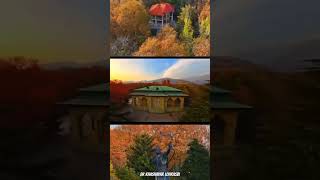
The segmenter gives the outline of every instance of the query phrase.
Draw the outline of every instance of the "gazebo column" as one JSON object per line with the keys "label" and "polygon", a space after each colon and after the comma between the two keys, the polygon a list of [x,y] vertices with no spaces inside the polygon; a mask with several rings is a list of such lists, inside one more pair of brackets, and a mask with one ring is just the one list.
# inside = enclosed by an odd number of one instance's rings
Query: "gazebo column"
{"label": "gazebo column", "polygon": [[157,27],[157,16],[153,16],[155,17],[155,24]]}
{"label": "gazebo column", "polygon": [[171,14],[171,21],[173,21],[173,11]]}
{"label": "gazebo column", "polygon": [[163,24],[164,18],[163,17],[165,16],[162,16],[162,26],[163,28]]}

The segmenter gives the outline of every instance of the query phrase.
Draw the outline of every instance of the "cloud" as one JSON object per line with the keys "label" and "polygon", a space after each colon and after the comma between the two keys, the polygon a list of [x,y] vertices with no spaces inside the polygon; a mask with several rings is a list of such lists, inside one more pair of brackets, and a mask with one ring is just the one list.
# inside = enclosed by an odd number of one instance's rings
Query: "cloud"
{"label": "cloud", "polygon": [[110,62],[110,79],[112,80],[116,79],[126,81],[135,81],[148,80],[152,80],[160,77],[160,75],[157,75],[153,73],[146,68],[145,67],[145,61],[138,59],[111,59]]}
{"label": "cloud", "polygon": [[162,77],[165,78],[173,78],[182,79],[190,77],[197,76],[205,75],[210,73],[210,60],[208,59],[179,59],[175,64],[170,67],[164,72]]}

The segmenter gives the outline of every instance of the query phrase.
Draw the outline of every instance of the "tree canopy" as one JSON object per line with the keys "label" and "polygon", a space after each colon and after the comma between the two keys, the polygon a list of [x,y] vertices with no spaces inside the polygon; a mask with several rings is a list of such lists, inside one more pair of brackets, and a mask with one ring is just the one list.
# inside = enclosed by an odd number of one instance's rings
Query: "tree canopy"
{"label": "tree canopy", "polygon": [[136,56],[187,56],[188,54],[186,49],[183,44],[177,38],[177,34],[175,30],[171,27],[167,25],[167,26],[163,27],[156,37],[149,37],[141,46],[138,51],[133,54]]}
{"label": "tree canopy", "polygon": [[187,155],[187,157],[182,167],[182,175],[186,177],[191,180],[196,180],[201,179],[205,180],[206,179],[210,179],[210,158],[208,150],[202,145],[199,143],[197,139],[195,139],[190,143],[189,144],[189,149]]}

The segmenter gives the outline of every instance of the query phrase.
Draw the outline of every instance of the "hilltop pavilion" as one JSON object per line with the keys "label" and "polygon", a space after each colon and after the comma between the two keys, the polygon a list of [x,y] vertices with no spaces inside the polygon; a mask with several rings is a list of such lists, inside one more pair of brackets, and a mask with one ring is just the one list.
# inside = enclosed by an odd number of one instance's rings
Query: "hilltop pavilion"
{"label": "hilltop pavilion", "polygon": [[171,24],[174,22],[173,18],[174,10],[174,6],[169,3],[165,3],[161,2],[151,6],[149,10],[149,14],[151,15],[150,25],[152,30],[153,29],[160,30],[161,28],[167,24]]}
{"label": "hilltop pavilion", "polygon": [[167,86],[147,86],[145,87],[133,90],[130,94],[131,98],[131,104],[133,108],[132,109],[145,111],[153,113],[160,113],[179,112],[184,110],[184,106],[185,98],[189,96],[188,95],[183,93],[182,90]]}

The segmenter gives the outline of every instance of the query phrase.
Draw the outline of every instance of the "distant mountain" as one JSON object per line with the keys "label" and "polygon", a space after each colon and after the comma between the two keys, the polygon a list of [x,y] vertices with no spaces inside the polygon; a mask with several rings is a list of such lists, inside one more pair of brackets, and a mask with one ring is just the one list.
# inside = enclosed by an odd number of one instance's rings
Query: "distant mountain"
{"label": "distant mountain", "polygon": [[219,71],[226,71],[239,70],[239,69],[242,71],[252,71],[253,69],[257,70],[262,69],[266,69],[266,68],[258,64],[255,64],[250,61],[241,59],[239,58],[228,56],[217,56],[215,57],[214,57],[210,67],[212,72]]}
{"label": "distant mountain", "polygon": [[46,69],[54,69],[71,68],[78,68],[91,67],[96,66],[107,67],[108,65],[107,61],[105,60],[99,60],[101,61],[97,61],[88,63],[83,63],[73,62],[58,62],[54,63],[40,64],[40,66]]}
{"label": "distant mountain", "polygon": [[151,82],[160,83],[164,81],[165,80],[169,80],[170,82],[171,83],[176,84],[191,83],[188,81],[180,79],[166,78],[161,78],[159,79],[144,81],[142,82],[146,82],[151,83]]}
{"label": "distant mountain", "polygon": [[281,44],[275,44],[271,46],[266,47],[257,49],[253,52],[242,53],[240,56],[245,58],[249,60],[254,63],[266,66],[274,71],[299,71],[303,69],[308,68],[310,65],[303,60],[308,59],[320,59],[320,38],[315,38],[313,39],[300,41]]}
{"label": "distant mountain", "polygon": [[206,74],[206,75],[199,76],[195,76],[187,78],[185,79],[189,79],[187,80],[196,84],[206,84],[210,83],[210,74]]}

